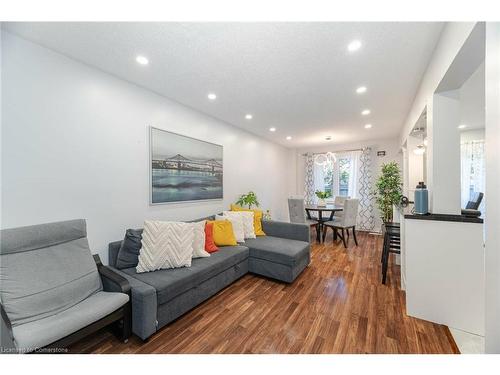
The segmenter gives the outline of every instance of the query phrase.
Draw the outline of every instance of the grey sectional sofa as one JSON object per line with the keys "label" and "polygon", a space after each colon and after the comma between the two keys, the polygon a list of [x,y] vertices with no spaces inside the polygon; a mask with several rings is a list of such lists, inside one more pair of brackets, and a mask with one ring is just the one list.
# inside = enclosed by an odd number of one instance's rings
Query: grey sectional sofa
{"label": "grey sectional sofa", "polygon": [[[193,259],[191,268],[168,269],[145,273],[137,273],[135,267],[114,270],[128,280],[131,286],[132,304],[132,332],[144,340],[161,328],[168,324],[249,272],[289,283],[293,282],[310,262],[310,234],[308,225],[273,221],[263,221],[264,236],[249,240],[237,246],[221,247],[219,251],[206,258]],[[109,262],[111,267],[115,267],[118,254],[122,241],[109,243]]]}

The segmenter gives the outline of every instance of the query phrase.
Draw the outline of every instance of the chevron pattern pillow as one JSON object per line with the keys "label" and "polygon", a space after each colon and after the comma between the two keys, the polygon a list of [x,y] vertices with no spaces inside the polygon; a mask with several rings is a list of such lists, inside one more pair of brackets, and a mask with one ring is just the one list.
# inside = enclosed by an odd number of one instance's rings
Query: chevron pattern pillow
{"label": "chevron pattern pillow", "polygon": [[163,269],[186,267],[191,267],[193,252],[194,229],[192,223],[152,221],[145,221],[142,237],[142,247],[140,251],[138,264],[136,268],[136,273],[148,272]]}

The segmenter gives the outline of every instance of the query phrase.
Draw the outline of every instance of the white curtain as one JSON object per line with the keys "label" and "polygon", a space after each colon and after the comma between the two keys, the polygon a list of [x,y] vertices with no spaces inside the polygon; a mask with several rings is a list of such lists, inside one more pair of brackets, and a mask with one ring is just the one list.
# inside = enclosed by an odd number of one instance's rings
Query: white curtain
{"label": "white curtain", "polygon": [[339,155],[335,153],[337,160],[334,164],[332,170],[332,200],[337,196],[339,195],[339,163],[338,165]]}
{"label": "white curtain", "polygon": [[[324,167],[325,166],[314,163],[314,192],[318,190],[320,191],[324,191],[325,189],[325,178]],[[315,194],[314,195],[314,201],[316,204],[318,199]]]}
{"label": "white curtain", "polygon": [[[481,141],[469,141],[461,143],[461,205],[464,208],[470,199],[470,192],[485,192],[485,155],[484,151],[485,145],[485,141],[479,140]],[[484,199],[479,208],[484,214]]]}
{"label": "white curtain", "polygon": [[350,152],[348,156],[350,160],[349,169],[349,187],[348,187],[350,198],[359,198],[359,186],[358,182],[360,177],[360,159],[362,152],[360,151],[354,151]]}
{"label": "white curtain", "polygon": [[461,144],[461,207],[464,208],[469,200],[470,194],[471,171],[472,167],[472,142],[465,142]]}

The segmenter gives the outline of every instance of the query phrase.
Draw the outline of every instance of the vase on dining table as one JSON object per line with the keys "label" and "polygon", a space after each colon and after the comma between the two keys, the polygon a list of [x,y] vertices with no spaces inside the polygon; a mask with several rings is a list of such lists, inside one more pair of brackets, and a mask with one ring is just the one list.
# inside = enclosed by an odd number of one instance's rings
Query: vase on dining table
{"label": "vase on dining table", "polygon": [[318,199],[317,206],[321,206],[322,207],[326,206],[326,202],[325,199]]}

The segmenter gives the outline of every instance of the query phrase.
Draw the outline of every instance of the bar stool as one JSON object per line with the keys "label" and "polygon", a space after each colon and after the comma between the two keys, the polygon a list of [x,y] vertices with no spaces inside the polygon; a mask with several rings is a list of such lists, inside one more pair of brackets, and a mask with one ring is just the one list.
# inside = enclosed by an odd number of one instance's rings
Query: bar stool
{"label": "bar stool", "polygon": [[399,223],[393,223],[389,222],[384,224],[384,240],[381,259],[382,267],[382,283],[385,284],[386,282],[387,271],[390,253],[399,254],[401,253],[400,248],[401,248],[400,239],[400,228]]}

